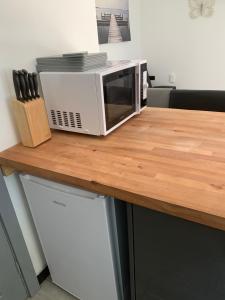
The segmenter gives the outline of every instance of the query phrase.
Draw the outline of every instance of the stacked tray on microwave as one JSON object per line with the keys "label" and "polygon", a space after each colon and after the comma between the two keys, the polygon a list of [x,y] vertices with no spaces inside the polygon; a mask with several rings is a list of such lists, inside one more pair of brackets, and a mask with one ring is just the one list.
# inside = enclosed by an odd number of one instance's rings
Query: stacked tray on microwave
{"label": "stacked tray on microwave", "polygon": [[40,72],[82,72],[97,68],[103,67],[106,65],[107,61],[107,53],[104,52],[100,53],[94,53],[82,52],[80,53],[71,53],[55,56],[38,58],[36,59],[37,63],[37,71]]}

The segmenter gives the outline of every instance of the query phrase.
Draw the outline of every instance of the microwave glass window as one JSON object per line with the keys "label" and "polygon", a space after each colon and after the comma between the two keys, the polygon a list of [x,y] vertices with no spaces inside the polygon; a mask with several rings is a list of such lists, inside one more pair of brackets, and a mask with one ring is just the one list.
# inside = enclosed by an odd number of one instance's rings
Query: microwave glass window
{"label": "microwave glass window", "polygon": [[114,126],[119,123],[130,115],[135,112],[135,93],[136,95],[135,86],[135,67],[127,69],[113,73],[112,73],[103,77],[104,101],[105,108],[106,124],[106,129],[109,130]]}

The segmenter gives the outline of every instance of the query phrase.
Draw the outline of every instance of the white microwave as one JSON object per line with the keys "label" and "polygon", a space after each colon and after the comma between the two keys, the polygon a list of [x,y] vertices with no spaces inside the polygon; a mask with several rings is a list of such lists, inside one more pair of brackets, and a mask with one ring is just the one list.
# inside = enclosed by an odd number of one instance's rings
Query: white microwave
{"label": "white microwave", "polygon": [[110,62],[109,65],[103,68],[84,72],[41,72],[40,77],[42,89],[46,104],[50,127],[56,129],[94,135],[106,135],[121,125],[134,115],[139,113],[146,106],[147,96],[147,61],[140,61],[128,61]]}

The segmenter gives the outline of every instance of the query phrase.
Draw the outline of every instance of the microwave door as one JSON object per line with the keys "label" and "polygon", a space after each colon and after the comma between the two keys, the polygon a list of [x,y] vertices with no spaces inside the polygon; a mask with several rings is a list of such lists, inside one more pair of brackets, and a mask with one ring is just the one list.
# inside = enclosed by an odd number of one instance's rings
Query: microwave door
{"label": "microwave door", "polygon": [[104,102],[105,111],[106,127],[107,131],[114,127],[136,111],[136,95],[135,72],[135,66],[127,69],[106,75],[103,78]]}

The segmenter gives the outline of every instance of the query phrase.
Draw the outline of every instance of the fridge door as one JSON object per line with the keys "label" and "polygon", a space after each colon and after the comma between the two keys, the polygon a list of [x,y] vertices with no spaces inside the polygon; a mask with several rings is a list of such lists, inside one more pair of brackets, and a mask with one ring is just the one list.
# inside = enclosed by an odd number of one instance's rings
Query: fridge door
{"label": "fridge door", "polygon": [[42,245],[45,256],[49,267],[53,282],[77,297],[83,300],[113,300],[120,299],[117,290],[117,282],[115,274],[113,258],[114,254],[111,244],[109,224],[107,213],[106,200],[103,196],[66,186],[28,175],[21,175],[21,178],[34,220]]}

